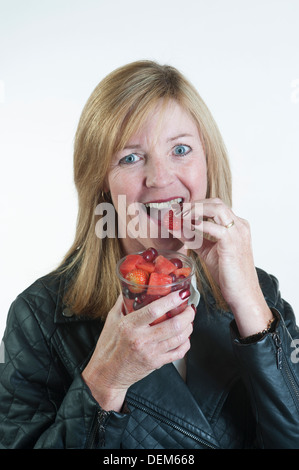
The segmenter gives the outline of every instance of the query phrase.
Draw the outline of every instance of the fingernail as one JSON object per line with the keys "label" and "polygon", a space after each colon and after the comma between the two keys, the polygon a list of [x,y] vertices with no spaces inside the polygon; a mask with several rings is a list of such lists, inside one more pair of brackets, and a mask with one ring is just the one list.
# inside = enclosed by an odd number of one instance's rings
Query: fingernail
{"label": "fingernail", "polygon": [[182,300],[184,300],[188,298],[189,296],[190,298],[191,293],[189,289],[188,290],[187,288],[179,292],[179,294]]}
{"label": "fingernail", "polygon": [[193,309],[196,315],[196,308],[194,304],[191,304],[191,306]]}
{"label": "fingernail", "polygon": [[191,212],[191,209],[188,208],[184,210],[183,211],[181,214],[183,218],[187,217]]}
{"label": "fingernail", "polygon": [[174,215],[175,216],[176,216],[180,215],[183,209],[181,205],[177,203],[173,203],[175,204],[171,205],[171,209]]}
{"label": "fingernail", "polygon": [[197,226],[201,224],[203,222],[203,218],[201,217],[200,217],[196,219],[192,219],[191,222],[192,225],[197,225]]}
{"label": "fingernail", "polygon": [[179,208],[175,209],[172,209],[173,215],[176,217],[180,216],[182,212],[183,211]]}

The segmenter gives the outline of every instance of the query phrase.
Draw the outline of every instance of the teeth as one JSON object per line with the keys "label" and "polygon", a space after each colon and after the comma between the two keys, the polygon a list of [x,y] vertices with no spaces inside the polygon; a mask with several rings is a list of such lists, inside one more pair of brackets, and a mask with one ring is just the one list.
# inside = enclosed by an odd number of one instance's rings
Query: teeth
{"label": "teeth", "polygon": [[172,204],[179,203],[180,203],[184,200],[181,198],[177,198],[166,202],[156,203],[150,203],[144,204],[146,208],[150,208],[161,209],[170,208]]}

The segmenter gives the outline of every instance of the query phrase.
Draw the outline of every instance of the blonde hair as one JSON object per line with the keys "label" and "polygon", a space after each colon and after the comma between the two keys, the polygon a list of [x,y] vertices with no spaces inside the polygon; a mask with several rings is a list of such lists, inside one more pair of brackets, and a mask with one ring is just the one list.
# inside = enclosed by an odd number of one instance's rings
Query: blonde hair
{"label": "blonde hair", "polygon": [[[179,71],[169,65],[160,65],[152,61],[137,61],[119,68],[111,73],[99,83],[88,100],[82,112],[75,137],[74,154],[74,179],[78,194],[78,213],[76,234],[73,244],[66,255],[60,267],[60,271],[65,270],[70,272],[68,289],[65,301],[75,314],[85,314],[104,319],[114,304],[120,291],[115,272],[116,263],[123,254],[118,238],[100,238],[96,236],[95,229],[96,222],[95,211],[97,205],[102,202],[111,202],[105,190],[105,184],[112,156],[124,147],[130,138],[142,125],[159,100],[176,100],[193,118],[197,124],[206,153],[208,186],[207,197],[218,197],[231,207],[231,175],[225,146],[217,126],[210,112],[196,90]],[[223,305],[223,300],[220,292],[210,276],[204,264],[197,260],[198,268],[198,283],[201,291],[210,290],[219,305]]]}

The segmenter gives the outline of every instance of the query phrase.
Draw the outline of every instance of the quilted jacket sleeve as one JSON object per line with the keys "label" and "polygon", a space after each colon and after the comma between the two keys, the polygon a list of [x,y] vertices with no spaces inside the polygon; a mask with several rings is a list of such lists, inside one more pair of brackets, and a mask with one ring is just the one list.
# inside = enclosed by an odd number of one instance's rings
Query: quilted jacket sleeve
{"label": "quilted jacket sleeve", "polygon": [[119,447],[123,430],[126,425],[127,415],[113,412],[104,413],[92,396],[88,388],[78,372],[70,385],[51,352],[50,345],[46,340],[35,317],[25,299],[19,296],[12,306],[9,313],[6,330],[3,339],[5,347],[4,362],[0,364],[0,448],[94,448],[101,445],[99,431],[104,423],[109,440],[108,444],[110,448]]}
{"label": "quilted jacket sleeve", "polygon": [[248,344],[243,344],[239,341],[235,321],[232,325],[232,331],[234,350],[239,362],[241,371],[249,393],[257,424],[257,448],[299,448],[299,351],[298,347],[299,343],[299,332],[293,311],[288,303],[281,299],[276,278],[264,274],[262,281],[262,286],[264,294],[270,308],[274,310],[279,319],[275,331],[267,334],[259,341]]}

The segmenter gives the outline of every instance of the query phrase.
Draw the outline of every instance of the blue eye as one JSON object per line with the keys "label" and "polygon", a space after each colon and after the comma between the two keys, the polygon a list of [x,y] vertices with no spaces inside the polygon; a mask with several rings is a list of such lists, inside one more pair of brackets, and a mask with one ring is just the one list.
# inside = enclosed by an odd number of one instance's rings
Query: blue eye
{"label": "blue eye", "polygon": [[191,149],[189,146],[185,145],[177,145],[174,149],[174,154],[177,155],[182,156],[180,155],[185,155],[189,153]]}
{"label": "blue eye", "polygon": [[139,156],[133,153],[121,158],[120,163],[125,164],[130,164],[134,163],[139,160]]}

